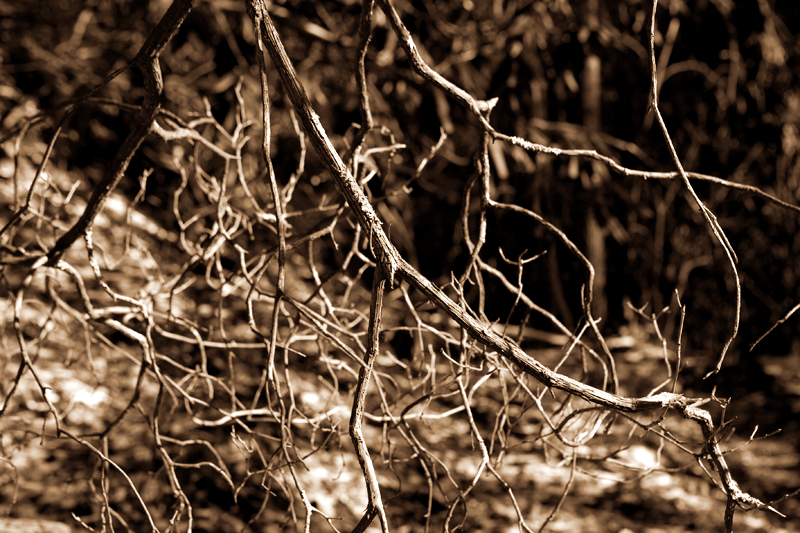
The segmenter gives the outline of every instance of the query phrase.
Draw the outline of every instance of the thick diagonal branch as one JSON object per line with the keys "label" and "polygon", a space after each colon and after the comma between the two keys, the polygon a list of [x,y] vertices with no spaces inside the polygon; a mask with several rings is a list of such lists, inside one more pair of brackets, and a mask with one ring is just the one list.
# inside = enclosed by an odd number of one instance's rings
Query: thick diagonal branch
{"label": "thick diagonal branch", "polygon": [[259,47],[265,44],[278,71],[286,91],[317,153],[330,172],[339,189],[351,207],[364,231],[371,236],[371,243],[379,261],[386,263],[389,280],[393,282],[394,276],[400,256],[389,240],[375,211],[356,181],[331,143],[321,124],[319,116],[315,113],[305,90],[298,78],[295,70],[287,55],[281,40],[264,4],[264,0],[249,0],[248,11],[254,22],[262,24],[263,43],[258,43]]}
{"label": "thick diagonal branch", "polygon": [[[707,412],[693,405],[693,401],[680,395],[666,392],[657,395],[637,398],[626,397],[596,388],[553,371],[526,353],[517,345],[496,333],[492,328],[473,317],[403,259],[388,239],[372,206],[328,138],[284,49],[279,36],[261,0],[250,0],[251,17],[262,24],[263,43],[268,49],[296,112],[301,117],[304,128],[320,158],[327,166],[341,192],[348,201],[364,231],[371,235],[371,245],[380,265],[375,275],[380,279],[385,276],[390,279],[396,274],[406,280],[461,326],[473,337],[496,351],[547,387],[556,388],[600,406],[621,412],[642,412],[657,409],[674,409],[684,417],[695,421],[701,426],[706,439],[713,439],[713,425]],[[713,463],[722,469],[721,480],[727,491],[739,505],[760,506],[761,502],[740,491],[734,484],[718,446],[710,446],[707,452]],[[373,308],[370,325],[371,333],[375,321]],[[259,9],[262,16],[256,17],[255,9]]]}
{"label": "thick diagonal branch", "polygon": [[133,62],[142,72],[145,88],[145,96],[141,109],[135,118],[130,132],[115,155],[110,167],[100,183],[95,188],[84,212],[73,226],[66,233],[62,235],[48,254],[47,264],[54,267],[62,255],[75,241],[81,237],[92,224],[96,216],[102,209],[106,201],[124,175],[136,151],[149,133],[161,107],[161,99],[164,87],[159,60],[159,55],[175,33],[193,6],[194,0],[175,0],[157,25],[149,35]]}

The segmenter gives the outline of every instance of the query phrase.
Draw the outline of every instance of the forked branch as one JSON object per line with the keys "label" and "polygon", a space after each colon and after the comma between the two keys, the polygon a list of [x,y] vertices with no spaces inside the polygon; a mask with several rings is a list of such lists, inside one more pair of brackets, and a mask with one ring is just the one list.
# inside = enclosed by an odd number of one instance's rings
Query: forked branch
{"label": "forked branch", "polygon": [[[379,266],[375,275],[377,284],[383,283],[384,276],[391,282],[396,274],[406,280],[455,321],[474,338],[501,354],[545,386],[559,389],[600,406],[622,412],[642,412],[657,409],[673,409],[682,416],[699,423],[706,441],[706,455],[718,470],[721,483],[729,498],[730,506],[749,508],[767,506],[740,490],[731,475],[720,448],[714,439],[714,427],[709,413],[699,408],[696,401],[677,394],[663,392],[654,396],[631,398],[596,388],[553,371],[467,312],[401,257],[389,240],[371,204],[328,138],[286,53],[276,29],[262,0],[250,0],[249,11],[256,24],[262,24],[263,43],[267,48],[280,75],[291,102],[320,158],[324,162],[357,218],[364,232],[371,236],[371,246]],[[492,137],[539,151],[554,152],[544,147],[496,132],[483,115],[493,107],[490,102],[479,102],[462,90],[435,73],[415,55],[410,35],[404,31],[388,0],[380,0],[394,26],[400,29],[400,36],[407,51],[413,55],[412,62],[431,81],[442,87],[472,110]],[[360,450],[360,459],[369,483],[369,465],[363,462],[366,449],[358,438],[358,425],[363,407],[363,399],[377,348],[376,334],[381,305],[376,305],[376,294],[382,298],[383,289],[377,286],[373,290],[373,302],[370,317],[370,343],[366,365],[362,367],[351,425],[354,442]],[[371,490],[369,515],[381,511],[379,493]],[[708,219],[711,212],[704,211]]]}

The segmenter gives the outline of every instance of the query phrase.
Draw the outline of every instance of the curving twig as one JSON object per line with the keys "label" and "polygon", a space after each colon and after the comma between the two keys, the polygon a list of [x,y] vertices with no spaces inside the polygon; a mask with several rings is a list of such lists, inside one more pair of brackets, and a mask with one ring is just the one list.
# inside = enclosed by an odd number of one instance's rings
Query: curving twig
{"label": "curving twig", "polygon": [[[767,507],[763,503],[740,490],[733,480],[721,450],[715,440],[713,423],[708,412],[697,407],[694,401],[677,394],[665,392],[655,395],[636,398],[623,396],[596,388],[555,372],[522,350],[514,343],[498,334],[488,325],[480,321],[456,303],[401,257],[384,232],[380,220],[358,184],[335,150],[323,128],[286,53],[268,12],[263,10],[263,20],[253,20],[263,25],[263,41],[270,53],[290,99],[320,159],[324,162],[357,218],[362,228],[370,237],[370,244],[379,266],[375,275],[378,284],[385,274],[391,283],[396,273],[407,281],[469,333],[476,340],[490,347],[547,387],[559,389],[603,407],[625,413],[641,412],[659,409],[673,409],[683,417],[694,421],[701,426],[706,442],[706,450],[711,461],[717,466],[722,484],[729,497],[729,507]],[[380,0],[381,4],[399,35],[416,68],[429,80],[444,88],[473,111],[487,132],[494,138],[546,153],[567,153],[496,132],[484,117],[493,106],[493,102],[480,102],[433,71],[419,59],[410,36],[401,23],[389,0]],[[375,314],[375,296],[373,296],[373,307],[370,317],[370,351],[378,349],[371,346],[377,318]],[[715,231],[726,250],[735,269],[735,259],[724,236]],[[719,227],[709,210],[703,212],[714,229]],[[374,513],[382,508],[372,506],[358,527]],[[356,400],[352,421],[361,420],[356,411],[360,403]],[[733,509],[726,513],[726,522],[732,522]],[[379,494],[370,492],[370,498],[374,504]],[[688,184],[688,176],[681,172],[684,181]],[[364,378],[359,380],[359,387],[363,387]],[[362,367],[362,375],[369,364]]]}
{"label": "curving twig", "polygon": [[716,373],[721,369],[727,351],[738,333],[742,302],[741,285],[737,268],[738,259],[730,243],[715,216],[700,199],[694,190],[689,180],[689,176],[685,170],[676,151],[658,106],[658,69],[655,57],[655,29],[658,0],[653,0],[650,33],[651,83],[651,95],[652,99],[651,108],[656,117],[662,131],[667,146],[680,175],[684,182],[685,186],[700,209],[713,233],[725,251],[731,266],[736,286],[736,309],[732,334],[723,347],[715,369],[706,374],[705,379]]}

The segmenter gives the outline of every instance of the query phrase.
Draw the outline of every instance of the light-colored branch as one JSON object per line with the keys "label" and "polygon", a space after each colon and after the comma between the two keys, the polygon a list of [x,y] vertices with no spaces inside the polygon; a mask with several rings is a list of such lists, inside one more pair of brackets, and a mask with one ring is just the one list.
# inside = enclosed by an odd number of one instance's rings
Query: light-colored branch
{"label": "light-colored branch", "polygon": [[[331,174],[341,192],[351,207],[361,226],[370,237],[372,246],[378,255],[378,260],[387,263],[389,280],[393,283],[395,271],[400,258],[383,229],[381,221],[357,182],[335,150],[320,121],[320,117],[314,110],[291,62],[269,14],[264,6],[264,17],[258,24],[262,24],[263,40],[258,46],[265,45],[279,73],[286,91],[315,150]],[[261,4],[263,0],[254,0],[248,3],[248,11],[255,22],[254,6]]]}
{"label": "light-colored branch", "polygon": [[[356,181],[335,150],[323,128],[289,59],[268,13],[264,12],[263,23],[264,44],[268,49],[290,98],[319,157],[323,161],[350,205],[364,231],[371,236],[370,245],[380,265],[375,275],[378,280],[385,274],[391,282],[396,273],[425,295],[430,301],[454,320],[474,338],[495,350],[546,386],[562,390],[600,406],[622,412],[639,412],[667,408],[676,410],[683,417],[697,422],[702,428],[707,444],[707,452],[716,465],[731,500],[740,506],[764,506],[761,502],[740,491],[733,481],[721,451],[714,438],[713,424],[707,411],[698,408],[693,401],[677,394],[663,392],[657,395],[637,398],[626,397],[596,388],[553,371],[467,312],[402,258],[387,237],[374,210]],[[405,32],[389,0],[381,0],[381,5],[400,36],[413,64],[426,78],[446,90],[472,110],[492,137],[532,150],[546,153],[597,156],[593,151],[564,151],[534,144],[519,138],[497,133],[483,116],[493,107],[491,103],[477,101],[464,91],[447,81],[418,59],[409,34]],[[735,260],[710,211],[704,209],[704,214],[728,253],[733,265]],[[373,310],[370,316],[370,340],[375,328],[375,289],[373,293]],[[360,403],[357,397],[351,425],[362,418],[356,409]],[[688,186],[688,176],[679,165],[679,172]],[[359,394],[365,394],[362,388],[366,379],[360,378],[359,383]],[[368,361],[362,368],[362,376],[370,365]],[[354,437],[355,444],[359,449],[363,444]],[[369,498],[375,498],[377,494],[371,493]]]}
{"label": "light-colored branch", "polygon": [[680,160],[658,106],[658,69],[655,57],[655,31],[658,0],[653,0],[650,34],[651,80],[651,93],[652,101],[651,108],[656,117],[670,153],[686,188],[699,207],[709,226],[715,236],[724,249],[732,270],[736,286],[736,309],[732,333],[724,345],[715,368],[704,376],[707,378],[720,370],[728,349],[738,333],[742,302],[741,285],[737,268],[738,259],[732,247],[714,214],[704,204],[700,199],[689,181],[689,177]]}

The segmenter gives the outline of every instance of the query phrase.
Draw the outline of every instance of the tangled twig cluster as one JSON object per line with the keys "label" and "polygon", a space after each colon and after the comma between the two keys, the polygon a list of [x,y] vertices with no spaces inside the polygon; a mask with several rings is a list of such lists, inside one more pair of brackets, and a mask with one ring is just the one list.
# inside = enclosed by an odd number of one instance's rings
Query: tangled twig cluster
{"label": "tangled twig cluster", "polygon": [[[440,518],[446,532],[464,521],[487,471],[509,498],[520,529],[546,528],[573,489],[576,473],[597,474],[625,452],[653,437],[658,444],[658,458],[645,468],[626,467],[635,479],[666,466],[660,455],[666,443],[698,462],[727,496],[725,527],[731,532],[736,509],[775,509],[739,489],[720,445],[723,434],[702,405],[713,399],[687,398],[678,393],[683,319],[672,352],[661,336],[665,378],[643,397],[626,396],[619,375],[613,343],[606,340],[593,313],[595,266],[561,229],[529,208],[493,199],[492,142],[506,143],[532,153],[591,159],[625,176],[682,180],[728,258],[736,289],[734,326],[716,367],[718,372],[739,325],[741,293],[734,251],[718,221],[692,188],[692,178],[738,189],[743,185],[684,171],[659,110],[655,38],[658,1],[653,1],[650,40],[652,108],[676,164],[676,172],[645,172],[627,168],[597,151],[560,149],[502,133],[490,121],[497,99],[481,101],[440,75],[425,62],[391,0],[378,0],[381,10],[417,74],[465,108],[482,133],[473,174],[463,188],[463,243],[469,254],[467,265],[444,286],[436,285],[403,257],[392,241],[367,184],[376,168],[373,155],[395,157],[403,144],[380,144],[370,106],[366,59],[374,25],[374,1],[363,0],[354,68],[362,122],[343,156],[336,150],[288,57],[265,1],[247,1],[255,35],[262,96],[260,121],[251,120],[238,82],[236,124],[227,129],[210,113],[190,121],[162,109],[163,80],[158,58],[193,6],[193,0],[175,0],[132,62],[65,110],[38,169],[29,182],[27,198],[2,230],[5,269],[20,278],[12,300],[17,373],[5,391],[0,417],[22,416],[14,398],[30,393],[29,374],[44,403],[42,440],[69,438],[100,460],[91,483],[102,508],[95,529],[141,521],[155,531],[192,530],[206,503],[191,472],[207,471],[239,501],[255,507],[240,528],[264,519],[265,512],[279,506],[308,532],[318,517],[337,530],[365,531],[377,516],[384,532],[392,526],[390,493],[402,494],[404,481],[415,475],[428,490],[419,521],[430,529],[438,500],[445,502]],[[51,152],[67,119],[83,104],[114,104],[92,96],[126,68],[140,69],[146,95],[104,179],[96,185],[80,216],[65,232],[59,218],[78,199],[57,195],[57,183],[42,184]],[[521,273],[515,283],[485,257],[488,213],[508,211],[537,222],[561,242],[585,268],[581,326],[574,332],[524,290],[521,271],[536,257],[505,260]],[[123,204],[124,220],[103,221],[117,200],[113,193],[147,136],[158,135],[172,150],[174,167],[182,180],[170,199],[177,229],[169,231],[136,212],[140,196]],[[570,473],[555,507],[543,519],[532,517],[502,465],[512,454],[521,424],[524,444],[539,450]],[[499,282],[514,298],[514,305],[548,318],[561,348],[552,362],[520,348],[526,328],[490,321],[485,312],[487,277]],[[56,341],[84,354],[86,365],[107,391],[99,422],[78,418],[75,403],[58,390]],[[266,55],[281,78],[301,147],[294,172],[284,180],[273,167],[270,92],[275,90]],[[356,456],[367,491],[358,488],[352,524],[339,525],[336,516],[346,512],[322,500],[346,474]],[[315,195],[303,186],[307,142],[335,181],[339,199]],[[147,440],[159,467],[153,477],[113,458],[125,437]],[[58,239],[35,254],[14,243],[30,238],[30,219],[59,231]],[[262,165],[246,159],[250,130],[263,126]],[[395,336],[412,339],[408,355],[386,347]],[[313,462],[327,463],[331,483],[314,480]],[[446,140],[444,135],[415,169],[418,177]],[[446,448],[457,444],[472,460],[466,468]],[[799,209],[750,186],[746,190],[792,210]],[[122,506],[118,491],[135,497],[137,506]],[[673,413],[697,425],[694,431],[670,418]],[[385,197],[409,195],[406,182]],[[469,286],[478,288],[476,298],[465,295]],[[150,173],[140,178],[142,192]]]}

